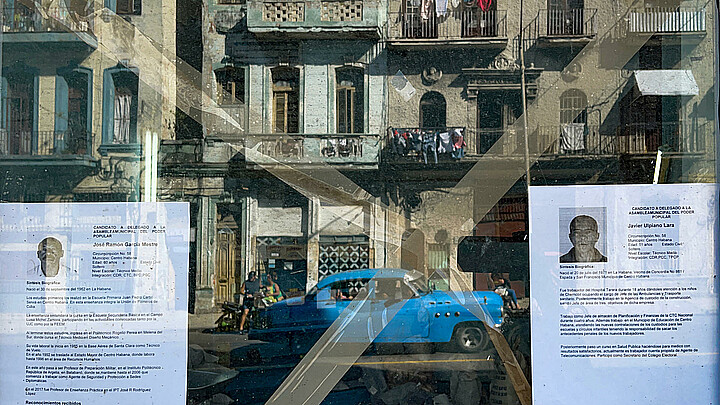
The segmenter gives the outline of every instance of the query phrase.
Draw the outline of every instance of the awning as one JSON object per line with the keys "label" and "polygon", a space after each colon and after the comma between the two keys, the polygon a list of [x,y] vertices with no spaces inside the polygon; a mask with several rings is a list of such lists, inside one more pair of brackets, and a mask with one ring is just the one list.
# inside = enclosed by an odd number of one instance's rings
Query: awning
{"label": "awning", "polygon": [[639,70],[634,72],[636,86],[640,96],[656,95],[657,96],[690,96],[699,94],[699,89],[691,70]]}

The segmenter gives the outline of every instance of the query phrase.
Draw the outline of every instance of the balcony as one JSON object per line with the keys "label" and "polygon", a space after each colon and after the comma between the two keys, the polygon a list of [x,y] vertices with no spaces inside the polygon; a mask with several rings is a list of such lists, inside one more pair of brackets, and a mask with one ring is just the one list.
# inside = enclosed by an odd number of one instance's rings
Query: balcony
{"label": "balcony", "polygon": [[328,165],[339,168],[371,169],[377,167],[379,162],[380,140],[379,135],[363,134],[257,134],[235,139],[231,136],[219,136],[228,143],[246,147],[245,161],[248,166],[258,165],[261,167],[289,165],[294,167]]}
{"label": "balcony", "polygon": [[92,133],[74,134],[61,131],[41,131],[37,132],[27,131],[8,131],[3,128],[0,132],[0,166],[36,165],[41,166],[61,166],[68,165],[95,166],[98,161],[92,157]]}
{"label": "balcony", "polygon": [[476,7],[464,7],[460,10],[449,11],[448,17],[439,19],[433,10],[424,19],[419,9],[408,10],[404,12],[389,13],[388,31],[389,45],[398,48],[414,48],[418,49],[444,47],[505,47],[507,43],[507,14],[505,10],[497,10],[483,11]]}
{"label": "balcony", "polygon": [[596,17],[597,9],[579,8],[540,9],[534,27],[536,31],[535,36],[541,44],[550,45],[558,45],[562,46],[576,44],[585,44],[595,37],[597,33]]}
{"label": "balcony", "polygon": [[648,34],[669,39],[674,37],[678,39],[681,37],[686,41],[695,38],[701,40],[706,33],[706,12],[704,8],[680,8],[676,9],[666,8],[647,8],[630,11],[628,21],[628,26],[627,30],[629,35],[639,35]]}
{"label": "balcony", "polygon": [[291,36],[298,38],[310,37],[315,38],[326,36],[330,38],[365,38],[376,39],[380,37],[379,18],[380,9],[378,0],[355,0],[285,1],[261,1],[256,0],[248,2],[247,11],[247,25],[250,32],[266,35],[274,35],[284,38]]}
{"label": "balcony", "polygon": [[388,136],[385,142],[388,160],[394,163],[433,164],[462,161],[468,148],[467,144],[466,129],[462,127],[417,127],[409,128],[390,128]]}
{"label": "balcony", "polygon": [[3,18],[2,22],[3,36],[3,42],[8,45],[21,47],[31,44],[48,44],[48,50],[54,50],[56,45],[62,44],[72,48],[83,50],[92,50],[97,49],[97,40],[93,33],[93,23],[92,10],[76,12],[64,7],[43,8],[37,5],[32,7],[16,3],[14,7],[3,8]]}
{"label": "balcony", "polygon": [[[579,124],[571,124],[539,126],[533,130],[529,138],[529,151],[531,155],[543,155],[547,157],[586,157],[590,156],[601,157],[608,157],[620,155],[654,155],[659,149],[667,153],[695,154],[704,152],[707,129],[706,125],[691,125],[678,122],[668,122],[664,123],[638,123],[619,126],[615,134],[602,134],[598,126]],[[524,156],[524,141],[521,130],[510,129],[505,130],[497,129],[472,129],[468,138],[469,152],[481,155],[515,157]]]}

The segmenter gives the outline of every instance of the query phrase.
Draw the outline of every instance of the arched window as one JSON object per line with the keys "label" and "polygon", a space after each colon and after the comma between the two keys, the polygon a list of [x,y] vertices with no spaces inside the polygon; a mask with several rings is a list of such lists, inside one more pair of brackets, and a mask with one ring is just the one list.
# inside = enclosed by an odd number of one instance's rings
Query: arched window
{"label": "arched window", "polygon": [[587,149],[586,139],[587,131],[587,100],[586,96],[582,91],[575,89],[570,89],[563,93],[560,98],[560,120],[561,124],[560,135],[560,149],[561,153],[580,153]]}
{"label": "arched window", "polygon": [[299,81],[300,77],[299,68],[280,67],[272,69],[273,113],[273,133],[299,133]]}
{"label": "arched window", "polygon": [[577,89],[570,89],[563,93],[560,98],[560,121],[562,124],[573,123],[587,124],[587,98],[584,92]]}
{"label": "arched window", "polygon": [[336,129],[338,133],[364,133],[364,76],[363,69],[351,67],[345,67],[336,69]]}
{"label": "arched window", "polygon": [[137,143],[138,94],[138,70],[134,68],[128,68],[122,65],[106,69],[103,76],[103,143],[125,145]]}
{"label": "arched window", "polygon": [[420,127],[425,128],[444,128],[446,125],[446,101],[442,94],[435,92],[428,92],[421,97],[420,104]]}

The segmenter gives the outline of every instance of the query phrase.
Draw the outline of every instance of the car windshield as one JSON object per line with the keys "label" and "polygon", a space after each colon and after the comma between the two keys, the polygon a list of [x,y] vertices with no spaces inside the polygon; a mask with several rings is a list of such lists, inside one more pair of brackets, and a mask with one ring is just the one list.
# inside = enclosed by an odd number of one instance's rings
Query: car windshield
{"label": "car windshield", "polygon": [[408,280],[408,284],[419,294],[417,295],[424,295],[428,293],[429,292],[427,279],[425,277],[421,276],[420,277],[413,279]]}

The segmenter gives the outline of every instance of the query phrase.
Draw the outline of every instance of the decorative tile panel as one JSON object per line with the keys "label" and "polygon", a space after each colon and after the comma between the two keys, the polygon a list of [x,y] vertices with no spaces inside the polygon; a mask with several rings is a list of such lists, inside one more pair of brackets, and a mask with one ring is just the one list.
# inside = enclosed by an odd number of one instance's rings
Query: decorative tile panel
{"label": "decorative tile panel", "polygon": [[273,22],[304,22],[305,18],[305,2],[265,2],[263,5],[263,20]]}
{"label": "decorative tile panel", "polygon": [[321,1],[321,21],[341,22],[354,21],[362,21],[363,17],[363,0],[345,0],[341,1]]}

